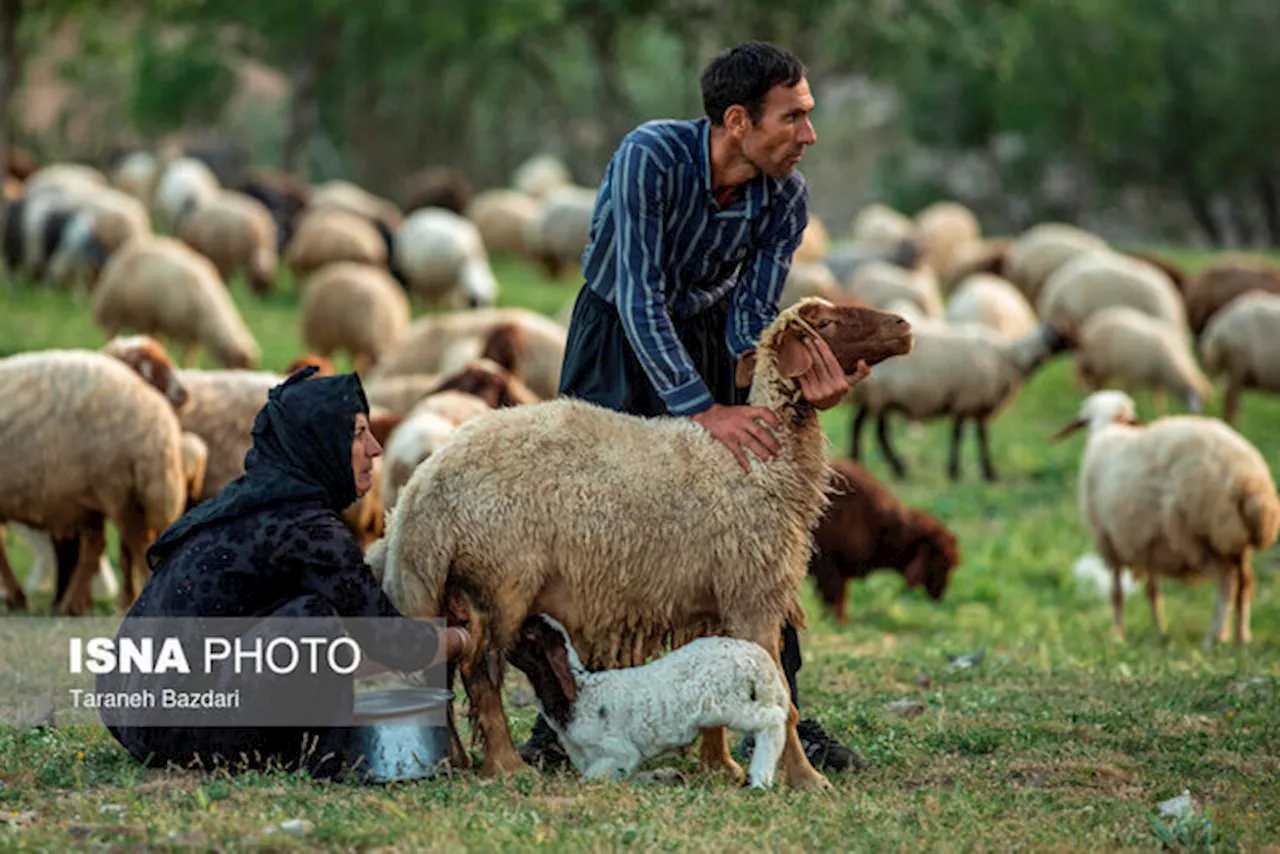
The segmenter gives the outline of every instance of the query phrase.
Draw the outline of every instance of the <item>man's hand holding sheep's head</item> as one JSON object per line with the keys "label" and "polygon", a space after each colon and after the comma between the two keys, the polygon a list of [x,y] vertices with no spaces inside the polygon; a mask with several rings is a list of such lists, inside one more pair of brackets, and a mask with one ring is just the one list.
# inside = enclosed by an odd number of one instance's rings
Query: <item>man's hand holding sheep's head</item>
{"label": "man's hand holding sheep's head", "polygon": [[[808,369],[798,377],[803,397],[819,410],[826,410],[838,405],[855,385],[870,375],[870,369],[865,360],[859,360],[854,374],[847,375],[825,339],[819,336],[804,336],[803,345],[810,361]],[[750,351],[742,356],[737,381],[741,388],[750,384],[750,378],[754,371],[755,351]]]}

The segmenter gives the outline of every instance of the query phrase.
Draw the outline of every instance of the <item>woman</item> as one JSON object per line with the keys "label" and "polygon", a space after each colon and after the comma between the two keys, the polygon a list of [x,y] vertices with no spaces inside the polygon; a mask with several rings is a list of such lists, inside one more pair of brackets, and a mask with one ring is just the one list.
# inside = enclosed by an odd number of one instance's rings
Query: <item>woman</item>
{"label": "woman", "polygon": [[[224,635],[221,618],[269,618],[239,637],[241,648],[289,635],[291,626],[305,626],[304,636],[343,637],[343,626],[370,658],[392,669],[413,671],[441,663],[438,628],[401,615],[377,585],[341,512],[372,487],[373,461],[382,451],[369,429],[367,400],[356,374],[311,378],[318,369],[308,366],[271,390],[256,418],[242,476],[171,525],[147,552],[153,574],[123,622],[118,637],[141,637],[170,617],[164,635],[180,624],[184,639]],[[344,721],[350,721],[355,677],[326,670],[319,677],[299,668],[294,675],[227,676],[227,666],[214,676],[184,677],[183,688],[243,688],[240,710],[205,710],[182,718],[184,724],[152,725],[147,722],[165,720],[163,710],[100,712],[110,731],[135,758],[147,765],[188,764],[304,768],[319,777],[341,777],[350,758],[343,755]],[[115,675],[98,679],[98,693],[176,684],[173,677]],[[465,629],[445,629],[447,659],[455,658],[468,640]],[[333,725],[295,726],[288,718],[303,712]],[[262,725],[263,716],[274,710],[281,725]]]}

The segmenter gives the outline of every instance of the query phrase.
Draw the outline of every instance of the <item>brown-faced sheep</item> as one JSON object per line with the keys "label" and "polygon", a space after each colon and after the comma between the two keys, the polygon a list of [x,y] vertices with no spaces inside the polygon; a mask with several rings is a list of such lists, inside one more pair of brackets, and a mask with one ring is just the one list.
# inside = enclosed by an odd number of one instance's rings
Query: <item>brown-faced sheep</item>
{"label": "brown-faced sheep", "polygon": [[[754,368],[740,367],[738,385],[750,385],[750,403],[772,409],[779,421],[779,453],[743,472],[732,454],[689,418],[640,418],[570,398],[492,411],[467,422],[415,472],[393,510],[386,539],[370,548],[369,564],[400,611],[413,616],[441,615],[449,594],[465,599],[475,641],[458,662],[485,745],[485,773],[513,771],[523,764],[510,738],[501,699],[501,657],[514,643],[528,613],[547,612],[571,630],[588,668],[628,666],[658,654],[667,638],[676,646],[703,634],[725,634],[756,641],[778,658],[784,622],[805,625],[798,593],[806,575],[812,531],[827,501],[826,440],[815,409],[801,394],[798,378],[812,366],[805,338],[821,335],[848,374],[863,359],[871,366],[911,349],[911,326],[896,316],[863,307],[839,307],[814,298],[783,311],[759,338]],[[782,774],[790,786],[827,785],[803,753],[796,731],[798,712],[791,706]],[[741,777],[741,770],[729,756],[723,728],[703,730],[701,760]]]}
{"label": "brown-faced sheep", "polygon": [[111,521],[120,532],[121,606],[127,609],[136,593],[135,570],[146,570],[143,553],[155,536],[180,516],[187,498],[179,423],[170,403],[115,357],[87,351],[41,351],[0,359],[0,397],[7,412],[0,420],[0,520],[12,520],[46,531],[53,539],[69,540],[81,536],[80,560],[59,609],[84,601],[100,562],[104,519]]}
{"label": "brown-faced sheep", "polygon": [[1203,269],[1187,283],[1184,297],[1188,323],[1193,333],[1198,336],[1202,334],[1211,317],[1235,298],[1251,290],[1261,290],[1280,295],[1280,266],[1260,258],[1245,256],[1233,256],[1213,263]]}
{"label": "brown-faced sheep", "polygon": [[342,261],[363,263],[386,268],[389,262],[388,243],[369,218],[344,209],[332,207],[305,211],[297,223],[293,236],[285,250],[285,262],[296,279],[303,280],[326,264]]}
{"label": "brown-faced sheep", "polygon": [[1120,391],[1102,391],[1085,398],[1077,417],[1054,437],[1059,440],[1078,428],[1088,427],[1088,437],[1080,464],[1079,511],[1089,527],[1096,549],[1113,572],[1112,600],[1116,633],[1124,634],[1122,569],[1129,568],[1137,578],[1144,576],[1155,628],[1162,635],[1166,629],[1158,580],[1163,577],[1190,583],[1207,578],[1217,580],[1218,592],[1212,627],[1205,639],[1206,646],[1227,640],[1228,608],[1234,603],[1236,644],[1250,642],[1249,613],[1253,592],[1252,553],[1274,544],[1280,531],[1280,498],[1266,461],[1254,446],[1219,419],[1189,415],[1164,417],[1144,426],[1138,422],[1132,400]]}
{"label": "brown-faced sheep", "polygon": [[909,589],[922,587],[933,600],[941,599],[960,560],[956,537],[936,516],[921,509],[908,507],[864,467],[850,460],[834,459],[829,462],[834,472],[832,500],[814,532],[815,550],[809,562],[809,574],[814,577],[820,595],[842,625],[847,620],[846,605],[848,582],[880,569],[895,569],[903,576]]}
{"label": "brown-faced sheep", "polygon": [[230,368],[252,368],[258,364],[262,351],[241,316],[212,262],[175,238],[154,235],[129,242],[109,260],[93,296],[91,311],[94,322],[113,336],[126,329],[157,337],[167,337],[183,349],[183,365],[193,366],[198,349],[204,347],[217,361]]}
{"label": "brown-faced sheep", "polygon": [[1227,374],[1228,386],[1224,399],[1223,419],[1230,424],[1238,415],[1242,391],[1250,388],[1280,393],[1280,294],[1257,290],[1239,295],[1212,316],[1204,328],[1200,342],[1206,373],[1215,377]]}
{"label": "brown-faced sheep", "polygon": [[177,235],[190,246],[213,262],[224,281],[228,281],[237,273],[245,275],[253,291],[259,295],[274,289],[278,263],[276,224],[269,210],[255,198],[233,190],[220,190],[181,219]]}
{"label": "brown-faced sheep", "polygon": [[327,358],[340,349],[348,353],[358,374],[366,377],[380,359],[399,342],[410,323],[411,305],[405,292],[386,270],[370,265],[351,262],[336,262],[320,268],[306,280],[301,307],[301,336],[306,347]]}

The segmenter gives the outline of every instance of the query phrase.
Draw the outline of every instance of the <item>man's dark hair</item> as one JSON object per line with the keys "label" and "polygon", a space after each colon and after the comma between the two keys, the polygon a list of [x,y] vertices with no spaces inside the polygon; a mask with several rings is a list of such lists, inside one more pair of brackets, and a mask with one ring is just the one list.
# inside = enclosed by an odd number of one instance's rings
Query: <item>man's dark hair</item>
{"label": "man's dark hair", "polygon": [[735,104],[740,104],[746,109],[753,122],[760,121],[767,92],[777,85],[794,86],[806,75],[806,68],[799,58],[793,54],[767,42],[753,41],[738,45],[719,54],[711,60],[703,71],[700,79],[704,108],[713,125],[723,124],[725,110]]}

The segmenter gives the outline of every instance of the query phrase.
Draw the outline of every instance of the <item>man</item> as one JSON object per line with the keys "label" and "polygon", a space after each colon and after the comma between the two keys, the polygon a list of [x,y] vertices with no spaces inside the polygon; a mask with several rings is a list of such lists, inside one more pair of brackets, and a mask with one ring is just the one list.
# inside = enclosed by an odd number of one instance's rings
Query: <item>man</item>
{"label": "man", "polygon": [[[689,121],[659,120],[640,125],[621,142],[601,180],[582,266],[585,280],[571,317],[559,393],[638,415],[690,417],[726,446],[749,471],[749,452],[762,460],[777,454],[776,419],[768,409],[746,405],[747,389],[734,382],[739,361],[751,366],[755,339],[776,316],[780,292],[807,223],[808,189],[796,167],[806,146],[817,141],[809,116],[814,106],[803,64],[793,55],[767,43],[748,42],[723,53],[711,60],[700,78],[706,117]],[[820,408],[835,406],[864,373],[846,378],[831,350],[821,343],[813,369],[801,379],[803,394]],[[821,770],[844,770],[862,760],[823,732],[814,720],[802,720],[797,730],[811,762]],[[521,752],[526,761],[544,767],[567,761],[551,730],[541,718]],[[802,664],[795,628],[787,625],[783,639],[783,665],[797,708],[795,674]]]}

